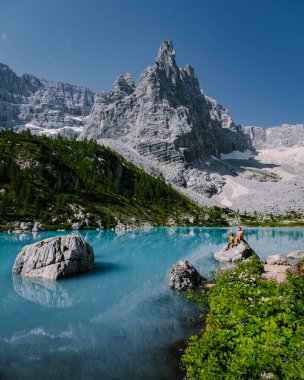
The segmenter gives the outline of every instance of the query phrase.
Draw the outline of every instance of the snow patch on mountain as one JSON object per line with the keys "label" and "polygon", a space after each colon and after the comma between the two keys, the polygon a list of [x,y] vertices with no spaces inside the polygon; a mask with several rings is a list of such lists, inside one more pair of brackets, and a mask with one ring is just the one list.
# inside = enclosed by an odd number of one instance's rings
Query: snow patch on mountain
{"label": "snow patch on mountain", "polygon": [[247,160],[252,157],[254,156],[253,152],[247,149],[243,152],[238,151],[234,151],[230,153],[227,154],[221,153],[220,158],[223,160],[235,159],[240,160]]}

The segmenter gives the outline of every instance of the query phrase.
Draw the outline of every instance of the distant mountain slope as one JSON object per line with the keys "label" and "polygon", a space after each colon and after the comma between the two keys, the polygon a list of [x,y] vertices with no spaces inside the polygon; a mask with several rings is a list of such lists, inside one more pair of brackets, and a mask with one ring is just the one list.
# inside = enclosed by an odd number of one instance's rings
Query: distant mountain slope
{"label": "distant mountain slope", "polygon": [[86,88],[65,83],[46,81],[48,80],[41,80],[31,75],[18,76],[6,65],[0,64],[0,121],[2,129],[13,128],[16,130],[30,129],[37,134],[55,135],[59,133],[64,136],[78,135],[84,126],[86,119],[90,113],[94,102],[95,93]]}
{"label": "distant mountain slope", "polygon": [[262,149],[287,148],[298,146],[304,146],[304,124],[292,125],[284,124],[281,126],[270,128],[265,128],[250,126],[246,126],[242,128],[245,133],[249,136],[255,149]]}
{"label": "distant mountain slope", "polygon": [[70,227],[77,222],[83,226],[92,228],[101,227],[110,228],[120,223],[136,226],[146,223],[157,226],[168,225],[216,225],[227,224],[221,215],[228,215],[224,210],[200,208],[166,184],[163,180],[152,177],[135,167],[113,152],[92,142],[79,142],[74,140],[54,139],[33,136],[27,132],[17,133],[5,131],[0,133],[0,227],[5,228],[7,222],[38,220],[50,228]]}

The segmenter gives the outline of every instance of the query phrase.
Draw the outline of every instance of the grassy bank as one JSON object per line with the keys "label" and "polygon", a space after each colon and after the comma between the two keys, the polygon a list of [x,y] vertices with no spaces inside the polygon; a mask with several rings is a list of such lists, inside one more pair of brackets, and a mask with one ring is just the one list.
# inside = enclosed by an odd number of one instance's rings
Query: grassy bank
{"label": "grassy bank", "polygon": [[304,379],[304,280],[298,276],[289,275],[288,280],[278,285],[274,280],[268,281],[262,280],[261,275],[263,268],[261,262],[255,257],[250,262],[238,264],[229,270],[219,271],[215,286],[211,289],[208,295],[204,293],[195,300],[200,304],[206,302],[206,296],[210,309],[207,318],[207,328],[200,335],[192,337],[182,359],[183,364],[186,368],[188,379]]}

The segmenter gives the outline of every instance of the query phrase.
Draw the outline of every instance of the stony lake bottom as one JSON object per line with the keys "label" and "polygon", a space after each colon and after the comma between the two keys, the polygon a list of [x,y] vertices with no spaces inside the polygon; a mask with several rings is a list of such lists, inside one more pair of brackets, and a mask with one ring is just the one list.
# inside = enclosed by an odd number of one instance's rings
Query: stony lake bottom
{"label": "stony lake bottom", "polygon": [[[214,252],[226,244],[230,232],[237,228],[175,228],[171,227],[130,231],[120,235],[112,231],[96,232],[78,232],[94,247],[96,269],[86,274],[59,281],[42,281],[25,279],[11,274],[16,255],[24,245],[58,234],[54,232],[14,234],[0,233],[0,380],[72,379],[102,380],[144,380],[178,379],[180,375],[177,368],[177,362],[170,349],[170,345],[192,334],[200,328],[191,321],[197,316],[195,306],[168,288],[170,268],[180,259],[187,259],[206,277],[219,266],[213,257]],[[261,258],[278,253],[286,254],[293,250],[304,248],[304,228],[247,228],[244,237]]]}

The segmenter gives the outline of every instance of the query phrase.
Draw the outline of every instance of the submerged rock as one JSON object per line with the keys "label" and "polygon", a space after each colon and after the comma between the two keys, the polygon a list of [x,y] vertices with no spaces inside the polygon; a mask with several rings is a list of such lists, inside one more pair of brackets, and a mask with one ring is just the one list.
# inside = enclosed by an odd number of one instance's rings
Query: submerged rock
{"label": "submerged rock", "polygon": [[93,248],[81,237],[74,235],[68,235],[64,236],[57,236],[40,241],[22,248],[15,261],[13,269],[13,273],[19,274],[26,277],[47,279],[54,280],[66,277],[90,270],[94,268],[94,255]]}
{"label": "submerged rock", "polygon": [[226,248],[224,248],[214,254],[214,258],[219,261],[224,262],[228,262],[243,261],[248,258],[252,256],[254,252],[249,245],[244,239],[240,243],[232,247],[228,250],[226,252]]}
{"label": "submerged rock", "polygon": [[169,287],[173,289],[178,290],[194,289],[207,282],[207,279],[201,276],[197,270],[193,266],[191,263],[185,260],[181,260],[173,266],[170,272],[170,278]]}
{"label": "submerged rock", "polygon": [[272,265],[289,265],[287,258],[283,255],[282,254],[278,254],[276,255],[272,255],[267,258],[266,263]]}

